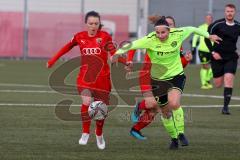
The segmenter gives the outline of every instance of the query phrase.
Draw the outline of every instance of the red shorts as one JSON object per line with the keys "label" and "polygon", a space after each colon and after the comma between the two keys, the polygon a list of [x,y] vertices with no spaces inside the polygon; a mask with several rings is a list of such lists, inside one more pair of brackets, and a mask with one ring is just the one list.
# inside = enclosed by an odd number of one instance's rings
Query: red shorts
{"label": "red shorts", "polygon": [[88,89],[91,93],[91,94],[94,99],[94,101],[99,100],[103,101],[105,104],[109,105],[110,95],[111,88],[111,84],[110,75],[102,76],[98,76],[94,82],[86,82],[80,74],[77,79],[77,85],[79,94],[81,94],[81,93],[84,89]]}

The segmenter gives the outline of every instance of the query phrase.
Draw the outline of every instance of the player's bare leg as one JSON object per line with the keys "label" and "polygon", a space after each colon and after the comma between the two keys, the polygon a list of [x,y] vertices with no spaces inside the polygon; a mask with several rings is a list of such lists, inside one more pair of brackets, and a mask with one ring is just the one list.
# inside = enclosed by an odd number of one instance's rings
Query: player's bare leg
{"label": "player's bare leg", "polygon": [[219,77],[213,79],[215,87],[218,88],[222,87],[223,85],[224,80],[223,76]]}
{"label": "player's bare leg", "polygon": [[139,119],[140,115],[143,110],[148,110],[155,109],[159,106],[158,105],[151,91],[150,91],[143,93],[144,99],[145,100],[143,100],[139,103],[136,104],[134,111],[131,115],[131,118],[132,122],[137,123]]}

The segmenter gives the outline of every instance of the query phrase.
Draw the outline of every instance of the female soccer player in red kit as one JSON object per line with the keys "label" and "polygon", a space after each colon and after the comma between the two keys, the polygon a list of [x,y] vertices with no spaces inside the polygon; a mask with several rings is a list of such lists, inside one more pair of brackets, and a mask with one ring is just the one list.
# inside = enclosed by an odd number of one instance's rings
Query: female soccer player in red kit
{"label": "female soccer player in red kit", "polygon": [[[91,120],[88,114],[88,108],[92,100],[100,100],[109,105],[109,95],[111,90],[110,71],[109,66],[107,62],[109,52],[111,55],[115,52],[115,48],[112,42],[112,38],[107,32],[101,31],[101,22],[99,12],[91,11],[86,14],[85,18],[85,22],[87,31],[83,31],[75,34],[71,41],[66,44],[61,50],[56,53],[54,57],[50,59],[47,63],[48,68],[52,67],[57,60],[62,56],[72,49],[73,47],[78,46],[80,49],[81,61],[81,65],[79,73],[77,79],[77,84],[78,90],[82,100],[81,112],[82,124],[82,135],[79,141],[79,145],[86,145],[88,141],[89,137]],[[97,120],[95,133],[96,135],[97,145],[99,149],[105,149],[105,141],[103,137],[103,131],[104,120]]]}

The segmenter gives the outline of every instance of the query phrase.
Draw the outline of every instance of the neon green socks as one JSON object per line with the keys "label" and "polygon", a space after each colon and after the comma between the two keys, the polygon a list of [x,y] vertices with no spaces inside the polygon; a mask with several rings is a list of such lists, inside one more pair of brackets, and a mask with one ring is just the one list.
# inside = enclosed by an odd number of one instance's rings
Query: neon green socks
{"label": "neon green socks", "polygon": [[177,131],[178,131],[178,135],[180,133],[184,133],[184,113],[182,107],[180,106],[177,110],[173,110],[173,117]]}
{"label": "neon green socks", "polygon": [[172,116],[169,118],[164,118],[162,115],[161,118],[164,126],[166,130],[169,134],[171,138],[177,138],[178,137],[178,133],[174,123],[174,121]]}

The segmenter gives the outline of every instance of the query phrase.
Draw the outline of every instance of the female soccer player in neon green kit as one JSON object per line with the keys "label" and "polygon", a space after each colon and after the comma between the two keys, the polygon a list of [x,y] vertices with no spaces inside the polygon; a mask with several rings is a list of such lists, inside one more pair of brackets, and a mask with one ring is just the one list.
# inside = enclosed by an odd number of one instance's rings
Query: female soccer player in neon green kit
{"label": "female soccer player in neon green kit", "polygon": [[[172,117],[166,118],[162,116],[161,115],[162,122],[165,128],[169,134],[171,138],[171,143],[169,148],[172,149],[177,149],[178,147],[178,138],[182,146],[188,146],[188,141],[184,134],[184,127],[180,126],[181,127],[175,125],[174,119]],[[151,115],[148,115],[149,111],[145,111],[144,113],[140,112],[146,107],[144,98],[142,101],[137,104],[135,108],[133,113],[131,114],[131,118],[132,122],[135,122],[134,126],[132,127],[134,130],[138,130],[146,127],[147,126],[154,120],[155,114]],[[150,73],[149,71],[151,67],[150,59],[148,55],[145,55],[145,60],[143,69],[140,72],[139,79],[140,77],[140,86],[142,93],[146,92],[146,90],[151,90],[151,87],[147,84],[150,84]],[[187,63],[191,60],[191,56],[192,56],[190,52],[187,52],[184,56],[181,52],[181,59],[183,67],[186,67]],[[170,28],[174,28],[176,27],[174,18],[170,16],[166,16],[166,20],[168,23]],[[158,15],[154,15],[156,16],[149,16],[149,19],[152,24],[154,24],[162,17]],[[132,50],[128,52],[129,59],[131,62],[134,55],[135,51],[135,50]],[[137,138],[134,133],[134,131],[130,132],[132,136]],[[178,110],[182,111],[181,106],[180,105]],[[175,111],[172,113],[174,118]],[[183,121],[182,123],[184,124],[184,119],[180,119]],[[142,140],[147,138],[143,137]],[[164,109],[166,108],[162,108],[162,110]],[[162,107],[166,107],[166,104],[165,106]],[[148,86],[148,88],[145,87]],[[141,120],[144,119],[144,121]]]}
{"label": "female soccer player in neon green kit", "polygon": [[[205,37],[217,43],[221,40],[218,36],[214,35],[210,35],[206,32],[194,27],[170,28],[169,29],[169,25],[165,19],[165,17],[163,17],[155,23],[155,31],[144,37],[138,40],[132,42],[131,46],[124,46],[117,51],[116,54],[123,54],[129,50],[136,49],[146,49],[149,56],[152,64],[151,71],[151,80],[152,90],[144,94],[144,97],[146,105],[146,110],[152,110],[150,114],[154,114],[158,108],[158,106],[161,106],[163,116],[167,118],[171,118],[170,111],[173,110],[176,114],[175,119],[176,117],[176,123],[179,127],[177,128],[184,128],[183,118],[183,112],[180,106],[180,102],[181,96],[185,81],[185,77],[183,69],[180,58],[180,49],[183,41],[187,38],[193,33],[195,33]],[[144,137],[140,132],[140,128],[132,128],[131,133],[134,136],[139,139],[143,139]],[[166,88],[167,85],[170,85],[165,94],[162,93],[162,89]]]}

